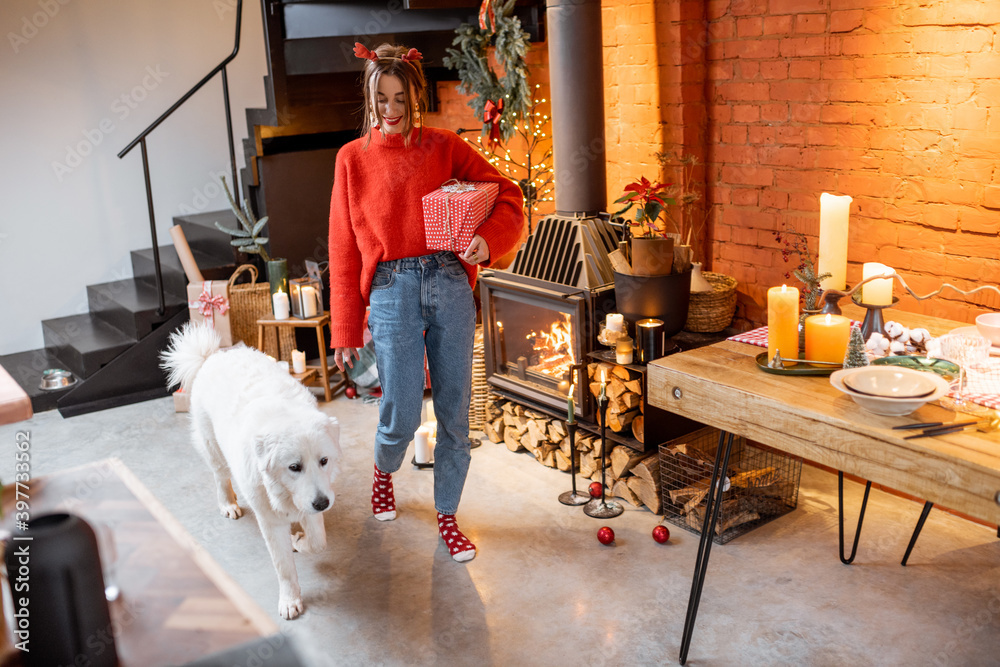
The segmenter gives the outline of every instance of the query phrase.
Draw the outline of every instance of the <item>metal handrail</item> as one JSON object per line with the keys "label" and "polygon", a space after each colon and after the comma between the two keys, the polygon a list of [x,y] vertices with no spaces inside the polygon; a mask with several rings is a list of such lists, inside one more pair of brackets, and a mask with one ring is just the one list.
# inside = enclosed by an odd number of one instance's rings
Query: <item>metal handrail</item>
{"label": "metal handrail", "polygon": [[240,46],[242,11],[242,0],[237,0],[234,50],[230,55],[221,62],[145,129],[118,154],[119,159],[123,158],[137,145],[141,145],[141,150],[153,252],[156,284],[159,298],[158,314],[163,315],[166,310],[161,266],[156,235],[154,211],[147,154],[146,137],[217,74],[221,72],[233,187],[234,194],[239,192],[233,134],[227,73],[226,66],[237,56]]}

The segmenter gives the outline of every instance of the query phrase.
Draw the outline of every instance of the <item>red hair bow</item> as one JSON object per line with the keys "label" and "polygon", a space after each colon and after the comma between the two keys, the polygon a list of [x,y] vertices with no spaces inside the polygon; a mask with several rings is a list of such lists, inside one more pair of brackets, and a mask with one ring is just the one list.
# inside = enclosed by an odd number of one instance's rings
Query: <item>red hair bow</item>
{"label": "red hair bow", "polygon": [[[375,52],[371,51],[359,42],[355,42],[354,53],[357,58],[368,59],[377,63],[380,58]],[[422,60],[422,54],[415,48],[410,48],[406,54],[399,58],[406,62],[410,62]]]}
{"label": "red hair bow", "polygon": [[501,98],[495,103],[489,100],[485,103],[483,123],[492,124],[490,132],[489,141],[492,146],[500,140],[500,127],[499,125],[502,114],[504,104],[504,100]]}
{"label": "red hair bow", "polygon": [[359,58],[373,60],[371,61],[376,62],[380,59],[377,54],[371,51],[359,42],[355,42],[354,52],[355,56]]}

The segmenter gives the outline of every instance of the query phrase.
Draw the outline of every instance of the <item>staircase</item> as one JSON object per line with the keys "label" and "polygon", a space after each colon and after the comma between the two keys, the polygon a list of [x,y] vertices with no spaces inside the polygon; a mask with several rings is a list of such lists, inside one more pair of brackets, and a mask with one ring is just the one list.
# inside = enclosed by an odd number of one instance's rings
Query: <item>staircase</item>
{"label": "staircase", "polygon": [[[185,273],[172,246],[161,245],[160,252],[166,309],[162,315],[157,313],[158,305],[152,247],[131,252],[133,277],[87,287],[89,312],[42,321],[45,348],[1,356],[0,362],[30,397],[34,413],[55,409],[67,417],[167,396],[166,376],[159,368],[159,356],[170,334],[188,320]],[[215,220],[230,228],[239,225],[231,210],[175,217],[173,222],[182,226],[197,262],[206,280],[227,280],[235,267],[233,250],[228,235],[214,228]],[[78,379],[73,386],[53,391],[41,389],[42,372],[50,367],[71,370]]]}

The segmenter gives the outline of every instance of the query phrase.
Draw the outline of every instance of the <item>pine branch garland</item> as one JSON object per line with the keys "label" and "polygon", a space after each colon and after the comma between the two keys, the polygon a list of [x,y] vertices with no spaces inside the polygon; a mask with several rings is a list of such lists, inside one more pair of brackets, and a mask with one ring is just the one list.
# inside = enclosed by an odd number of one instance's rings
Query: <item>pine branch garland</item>
{"label": "pine branch garland", "polygon": [[[529,107],[530,91],[527,80],[529,71],[525,61],[531,37],[523,30],[519,19],[512,15],[515,0],[508,0],[495,6],[495,21],[484,30],[473,24],[461,24],[451,45],[458,48],[447,48],[448,56],[443,59],[444,66],[457,71],[461,82],[458,87],[460,93],[473,96],[468,103],[478,119],[484,119],[487,102],[497,103],[502,100],[504,105],[499,120],[500,139],[505,143],[514,135],[516,122],[524,119]],[[488,58],[491,44],[498,63],[503,68],[504,76],[498,76],[489,65]],[[483,121],[482,137],[488,136],[493,126],[490,122]]]}

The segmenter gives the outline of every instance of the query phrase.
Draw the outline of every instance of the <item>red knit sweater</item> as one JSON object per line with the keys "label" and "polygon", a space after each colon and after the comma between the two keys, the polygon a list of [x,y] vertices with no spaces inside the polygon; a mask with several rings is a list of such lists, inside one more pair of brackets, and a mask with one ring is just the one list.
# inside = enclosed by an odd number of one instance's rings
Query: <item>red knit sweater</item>
{"label": "red knit sweater", "polygon": [[[499,192],[492,214],[476,231],[488,243],[491,260],[508,253],[519,239],[524,224],[521,188],[502,175],[468,144],[451,131],[424,126],[421,139],[414,133],[409,147],[405,147],[402,134],[383,135],[373,128],[371,143],[364,149],[364,137],[348,143],[337,154],[331,205],[329,236],[331,306],[331,347],[361,347],[363,343],[363,322],[372,280],[379,262],[425,255],[436,251],[427,248],[424,230],[421,198],[452,178],[466,181],[499,183]],[[465,265],[471,284],[475,285],[478,269],[475,265]]]}

